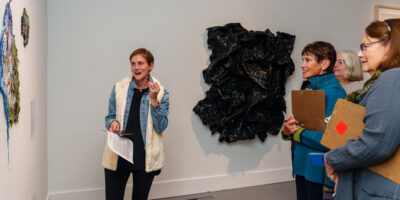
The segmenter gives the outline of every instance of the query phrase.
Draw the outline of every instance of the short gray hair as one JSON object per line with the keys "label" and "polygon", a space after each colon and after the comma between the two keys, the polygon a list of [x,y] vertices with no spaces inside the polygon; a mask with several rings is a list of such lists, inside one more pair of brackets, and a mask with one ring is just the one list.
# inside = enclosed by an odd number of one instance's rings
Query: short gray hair
{"label": "short gray hair", "polygon": [[344,50],[338,53],[342,54],[341,55],[343,60],[346,67],[343,74],[344,78],[350,81],[358,81],[363,80],[363,74],[362,69],[361,62],[356,53],[350,50]]}

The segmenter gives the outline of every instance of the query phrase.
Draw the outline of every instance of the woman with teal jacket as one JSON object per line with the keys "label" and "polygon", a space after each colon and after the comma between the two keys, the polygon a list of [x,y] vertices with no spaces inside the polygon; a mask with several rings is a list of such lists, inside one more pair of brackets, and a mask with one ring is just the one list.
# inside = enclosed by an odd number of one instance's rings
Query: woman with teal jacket
{"label": "woman with teal jacket", "polygon": [[[285,122],[281,133],[284,140],[291,140],[294,142],[293,167],[293,171],[296,181],[296,191],[298,200],[319,200],[323,199],[323,186],[333,187],[334,183],[327,178],[325,170],[321,167],[313,166],[310,161],[308,154],[312,152],[326,152],[330,150],[320,143],[324,131],[311,131],[297,125],[295,116],[291,115]],[[333,68],[336,61],[336,52],[333,46],[329,43],[320,41],[316,41],[307,45],[302,52],[302,62],[301,66],[303,73],[304,82],[301,89],[306,90],[321,90],[325,91],[325,111],[326,117],[330,116],[338,98],[344,98],[346,94],[344,90],[333,73]]]}

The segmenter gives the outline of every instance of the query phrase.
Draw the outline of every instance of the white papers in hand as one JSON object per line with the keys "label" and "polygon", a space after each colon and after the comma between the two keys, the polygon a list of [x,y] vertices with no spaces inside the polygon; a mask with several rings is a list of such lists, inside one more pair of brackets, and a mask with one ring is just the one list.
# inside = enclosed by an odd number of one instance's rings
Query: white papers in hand
{"label": "white papers in hand", "polygon": [[133,143],[130,139],[121,137],[111,132],[107,131],[108,137],[108,145],[111,150],[115,153],[123,158],[133,164]]}

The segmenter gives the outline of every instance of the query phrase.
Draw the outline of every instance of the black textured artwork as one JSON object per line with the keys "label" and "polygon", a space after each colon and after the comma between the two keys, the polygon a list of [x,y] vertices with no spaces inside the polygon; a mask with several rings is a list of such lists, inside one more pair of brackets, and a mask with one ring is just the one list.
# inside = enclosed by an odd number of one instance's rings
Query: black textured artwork
{"label": "black textured artwork", "polygon": [[277,135],[283,122],[286,105],[284,98],[286,80],[294,72],[294,64],[290,56],[296,36],[281,32],[277,32],[275,36],[270,30],[263,31],[248,31],[238,23],[231,23],[221,26],[208,28],[208,46],[212,53],[210,57],[210,65],[203,72],[204,81],[212,86],[206,93],[206,97],[195,106],[193,110],[201,119],[204,125],[210,126],[211,133],[220,132],[219,141],[231,143],[236,141],[254,139],[256,135],[264,142],[268,134]]}

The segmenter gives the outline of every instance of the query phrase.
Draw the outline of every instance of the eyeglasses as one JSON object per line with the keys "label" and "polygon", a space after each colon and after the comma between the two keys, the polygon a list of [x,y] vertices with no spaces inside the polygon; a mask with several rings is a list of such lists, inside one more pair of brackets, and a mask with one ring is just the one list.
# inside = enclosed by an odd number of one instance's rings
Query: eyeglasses
{"label": "eyeglasses", "polygon": [[390,23],[387,23],[384,19],[383,23],[385,24],[388,31],[388,35],[390,38],[391,32],[391,28],[389,24]]}
{"label": "eyeglasses", "polygon": [[387,40],[389,39],[384,38],[386,39],[381,39],[373,42],[365,43],[361,43],[360,45],[360,49],[361,51],[365,51],[365,48],[373,44],[382,42]]}

